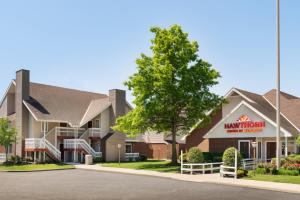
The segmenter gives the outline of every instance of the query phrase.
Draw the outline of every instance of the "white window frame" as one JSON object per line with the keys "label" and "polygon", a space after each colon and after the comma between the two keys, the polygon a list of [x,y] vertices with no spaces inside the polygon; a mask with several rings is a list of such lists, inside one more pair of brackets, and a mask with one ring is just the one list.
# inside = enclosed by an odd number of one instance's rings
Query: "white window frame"
{"label": "white window frame", "polygon": [[[101,127],[101,119],[95,119],[95,128],[102,128]],[[96,127],[97,123],[97,120],[99,122],[99,126],[97,127]]]}
{"label": "white window frame", "polygon": [[244,159],[249,159],[251,156],[251,141],[249,140],[238,140],[238,148],[239,152],[241,152],[240,149],[240,143],[243,142],[248,142],[248,153],[249,157]]}
{"label": "white window frame", "polygon": [[[43,121],[41,122],[41,131],[43,133],[45,132],[45,133],[48,132],[48,122]],[[44,128],[46,129],[44,130]],[[46,126],[44,127],[44,126]],[[45,127],[46,127],[46,128]]]}

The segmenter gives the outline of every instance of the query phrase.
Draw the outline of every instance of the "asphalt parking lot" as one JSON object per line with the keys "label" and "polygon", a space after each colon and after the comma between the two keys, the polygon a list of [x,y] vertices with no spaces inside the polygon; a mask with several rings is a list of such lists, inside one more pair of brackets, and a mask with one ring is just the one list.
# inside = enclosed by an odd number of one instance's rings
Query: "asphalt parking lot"
{"label": "asphalt parking lot", "polygon": [[299,194],[293,194],[270,191],[220,185],[216,184],[198,183],[180,181],[169,179],[153,177],[91,171],[79,170],[65,170],[63,171],[35,172],[19,173],[0,173],[0,200],[62,200],[86,200],[121,199],[137,199],[141,200],[154,199],[172,200],[176,199],[185,200],[183,199],[212,200],[251,200],[255,199],[262,200],[300,200]]}

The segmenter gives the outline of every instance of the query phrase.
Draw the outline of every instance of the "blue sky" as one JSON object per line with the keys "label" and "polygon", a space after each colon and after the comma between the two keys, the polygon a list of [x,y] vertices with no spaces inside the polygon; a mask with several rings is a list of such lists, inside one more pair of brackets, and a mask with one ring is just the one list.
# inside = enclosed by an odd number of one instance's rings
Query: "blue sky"
{"label": "blue sky", "polygon": [[[198,41],[200,46],[199,56],[212,64],[221,74],[220,84],[212,89],[217,93],[223,95],[232,87],[236,87],[259,93],[263,93],[275,87],[276,67],[275,0],[173,0],[159,0],[143,1],[139,0],[117,1],[74,1],[61,0],[41,1],[18,1],[0,1],[0,8],[0,93],[3,94],[14,74],[17,69],[24,68],[31,70],[31,81],[104,93],[113,88],[127,89],[122,84],[136,70],[135,60],[142,52],[149,53],[150,40],[152,36],[149,31],[150,26],[168,27],[173,24],[180,24],[189,35],[190,39]],[[297,81],[299,77],[300,31],[300,1],[296,0],[282,1],[282,90],[300,97],[300,85]],[[132,97],[128,94],[130,102]]]}

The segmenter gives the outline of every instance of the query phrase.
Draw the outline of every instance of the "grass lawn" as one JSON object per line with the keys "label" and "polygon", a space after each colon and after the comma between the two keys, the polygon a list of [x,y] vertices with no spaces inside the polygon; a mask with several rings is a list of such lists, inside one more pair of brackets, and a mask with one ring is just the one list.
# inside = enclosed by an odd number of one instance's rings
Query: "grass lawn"
{"label": "grass lawn", "polygon": [[48,170],[67,169],[74,169],[74,166],[65,164],[25,164],[23,165],[0,165],[0,171],[31,171]]}
{"label": "grass lawn", "polygon": [[300,184],[300,176],[294,176],[278,175],[264,175],[258,174],[254,176],[250,176],[243,178],[246,179],[250,180],[267,181],[274,182],[287,183]]}
{"label": "grass lawn", "polygon": [[101,165],[105,167],[125,168],[140,170],[148,170],[162,172],[168,172],[175,173],[180,172],[180,165],[176,166],[174,166],[170,165],[170,161],[154,160],[147,160],[149,161],[141,162],[123,162],[119,165],[120,164],[115,162],[111,163],[102,163]]}

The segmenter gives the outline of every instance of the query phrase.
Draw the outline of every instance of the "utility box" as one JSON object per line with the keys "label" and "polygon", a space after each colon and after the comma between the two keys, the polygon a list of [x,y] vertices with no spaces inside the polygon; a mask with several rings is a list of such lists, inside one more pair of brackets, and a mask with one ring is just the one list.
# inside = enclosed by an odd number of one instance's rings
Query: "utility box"
{"label": "utility box", "polygon": [[92,165],[93,163],[93,159],[92,155],[85,155],[85,165]]}

